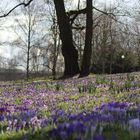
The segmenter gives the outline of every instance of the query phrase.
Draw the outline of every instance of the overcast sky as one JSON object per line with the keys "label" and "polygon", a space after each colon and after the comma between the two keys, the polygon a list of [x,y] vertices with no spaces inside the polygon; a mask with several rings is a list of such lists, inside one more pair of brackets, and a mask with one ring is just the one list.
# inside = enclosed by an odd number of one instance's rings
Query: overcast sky
{"label": "overcast sky", "polygon": [[[14,41],[16,38],[16,36],[13,31],[9,27],[15,24],[13,18],[12,16],[11,18],[11,15],[3,19],[0,19],[0,41],[4,42],[7,41]],[[118,3],[119,1],[123,1],[123,3],[121,3],[120,7],[123,9],[128,9],[126,10],[131,11],[133,9],[139,9],[139,5],[137,4],[137,0],[95,0],[95,6],[100,9],[100,7],[101,9],[106,2],[106,5],[110,5],[110,4],[114,5]],[[15,0],[1,0],[0,3],[0,7],[4,8],[3,9],[3,12],[7,12],[8,11],[14,6],[17,4]],[[8,47],[4,45],[0,45],[0,55],[2,55],[6,57],[11,57],[11,54],[12,50]],[[72,1],[76,4],[78,0],[74,0]],[[2,14],[1,12],[0,14]]]}

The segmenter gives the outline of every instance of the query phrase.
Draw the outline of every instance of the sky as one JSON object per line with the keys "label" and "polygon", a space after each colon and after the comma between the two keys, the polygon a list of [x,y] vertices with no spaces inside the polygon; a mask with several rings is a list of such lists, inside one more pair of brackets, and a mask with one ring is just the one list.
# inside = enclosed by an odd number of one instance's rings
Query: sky
{"label": "sky", "polygon": [[[15,39],[16,39],[14,32],[10,29],[10,26],[14,24],[14,21],[10,16],[5,18],[0,19],[0,42],[7,42],[5,41],[9,42],[14,40]],[[0,11],[0,15],[4,15],[2,14],[5,13],[15,5],[17,4],[13,1],[15,0],[1,0],[0,4],[0,8],[1,6],[3,11],[1,13]],[[5,44],[1,43],[0,44],[0,55],[5,57],[7,58],[11,58],[12,56],[11,51],[12,53],[12,48],[11,48],[7,45],[4,43]]]}
{"label": "sky", "polygon": [[[13,41],[17,39],[17,37],[13,30],[9,28],[14,25],[15,25],[15,23],[13,18],[10,14],[9,16],[3,19],[0,19],[0,42],[4,42],[9,41],[9,42]],[[124,1],[125,3],[125,5],[122,4],[121,6],[123,9],[123,6],[128,9],[128,10],[133,8],[137,9],[140,7],[135,5],[137,5],[136,2],[138,0],[95,0],[95,6],[99,8],[103,6],[106,2],[106,5],[114,4],[113,5],[117,3],[115,2]],[[0,44],[0,55],[5,56],[3,57],[11,58],[12,56],[12,49],[14,48],[9,47],[6,45],[5,44],[3,45]],[[0,5],[2,8],[3,6],[3,11],[6,12],[14,6],[16,5],[16,2],[13,0],[1,0]],[[73,0],[74,3],[77,4],[78,0]],[[0,15],[2,14],[1,12]]]}

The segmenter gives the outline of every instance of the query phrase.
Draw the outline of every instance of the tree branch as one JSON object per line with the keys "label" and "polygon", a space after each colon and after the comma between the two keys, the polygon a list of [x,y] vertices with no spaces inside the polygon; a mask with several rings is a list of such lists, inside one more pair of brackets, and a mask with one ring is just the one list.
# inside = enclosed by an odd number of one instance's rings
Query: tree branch
{"label": "tree branch", "polygon": [[[84,9],[74,10],[70,10],[72,11],[67,12],[67,14],[70,20],[72,26],[72,24],[73,24],[75,19],[76,19],[78,15],[82,14],[86,14],[87,10],[85,7]],[[112,16],[111,15],[114,17],[116,16],[112,13],[109,13],[101,10],[93,6],[93,10],[94,8],[95,10],[108,16]],[[72,17],[71,18],[71,16],[72,16]]]}
{"label": "tree branch", "polygon": [[93,6],[93,10],[94,9],[97,11],[106,15],[113,15],[114,17],[116,16],[112,13],[109,13],[101,10]]}
{"label": "tree branch", "polygon": [[67,14],[69,17],[73,15],[86,14],[86,10],[87,11],[85,7],[84,9],[76,10],[71,10],[68,12],[67,13]]}
{"label": "tree branch", "polygon": [[[87,11],[85,7],[84,9],[76,10],[72,10],[68,12],[67,13],[68,16],[71,17],[69,16],[73,16],[77,15],[78,16],[80,14],[86,14]],[[97,11],[106,15],[111,15],[116,16],[112,13],[109,13],[99,9],[93,6],[93,10],[94,9]]]}
{"label": "tree branch", "polygon": [[28,7],[26,6],[30,5],[30,3],[34,0],[29,0],[27,3],[23,2],[17,5],[10,10],[6,13],[5,14],[0,16],[0,18],[6,17],[7,16],[18,7],[22,5],[25,7]]}
{"label": "tree branch", "polygon": [[83,30],[87,27],[83,26],[72,26],[72,29],[81,30]]}

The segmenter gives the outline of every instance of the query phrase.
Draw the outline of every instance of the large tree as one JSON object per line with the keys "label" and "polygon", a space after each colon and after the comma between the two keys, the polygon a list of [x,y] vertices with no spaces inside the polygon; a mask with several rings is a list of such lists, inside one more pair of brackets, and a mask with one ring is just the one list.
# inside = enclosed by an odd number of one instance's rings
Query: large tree
{"label": "large tree", "polygon": [[80,71],[78,63],[78,52],[75,47],[73,43],[72,31],[71,26],[69,20],[69,18],[66,13],[65,9],[64,0],[54,0],[55,7],[58,21],[60,31],[60,35],[62,42],[62,53],[64,58],[65,68],[64,73],[64,77],[71,77],[79,73]]}
{"label": "large tree", "polygon": [[[92,8],[93,10],[92,4],[92,0],[87,0],[86,3],[87,4],[85,9],[75,11],[71,11],[67,14],[74,16],[71,18],[68,17],[65,10],[64,0],[54,0],[55,7],[58,20],[59,27],[60,29],[60,35],[62,42],[62,53],[64,57],[65,65],[65,69],[64,76],[72,76],[79,73],[78,60],[78,53],[73,44],[72,31],[72,24],[78,15],[82,13],[85,14],[86,12],[86,27],[85,44],[83,56],[81,69],[80,76],[80,77],[87,76],[90,72],[90,67],[92,48],[92,27],[93,23],[92,18]],[[71,25],[70,22],[70,18],[71,20]]]}
{"label": "large tree", "polygon": [[91,60],[92,48],[92,29],[93,23],[92,16],[93,18],[92,13],[92,8],[93,10],[92,4],[92,0],[86,0],[87,5],[86,8],[86,31],[85,40],[85,44],[83,58],[81,69],[80,77],[81,75],[81,77],[89,75],[90,71]]}

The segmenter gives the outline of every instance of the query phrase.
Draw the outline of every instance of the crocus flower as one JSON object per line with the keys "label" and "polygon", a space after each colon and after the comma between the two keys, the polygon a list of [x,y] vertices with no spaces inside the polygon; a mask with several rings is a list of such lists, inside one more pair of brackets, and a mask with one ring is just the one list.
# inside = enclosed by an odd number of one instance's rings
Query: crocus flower
{"label": "crocus flower", "polygon": [[140,128],[140,122],[139,118],[135,118],[137,119],[133,119],[129,120],[129,130],[132,131],[139,130]]}

